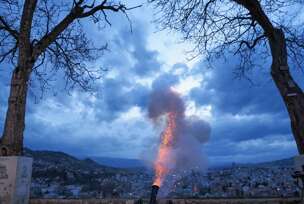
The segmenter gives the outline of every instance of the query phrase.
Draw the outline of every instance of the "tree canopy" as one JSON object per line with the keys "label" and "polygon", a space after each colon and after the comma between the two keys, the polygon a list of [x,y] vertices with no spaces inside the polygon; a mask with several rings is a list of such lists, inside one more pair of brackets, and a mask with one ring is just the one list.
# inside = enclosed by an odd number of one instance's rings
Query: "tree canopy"
{"label": "tree canopy", "polygon": [[280,0],[149,0],[155,7],[158,11],[156,14],[158,23],[165,29],[170,29],[183,33],[183,40],[190,40],[194,45],[194,56],[202,54],[210,61],[229,52],[241,56],[239,70],[239,74],[244,75],[247,70],[259,65],[255,57],[261,58],[265,59],[271,55],[270,48],[268,45],[268,40],[273,34],[273,28],[280,28],[285,32],[289,58],[294,62],[297,67],[302,67],[304,59],[304,31],[303,0],[292,0],[288,1]]}
{"label": "tree canopy", "polygon": [[21,49],[28,49],[31,55],[27,57],[35,63],[32,71],[41,83],[43,89],[49,82],[49,78],[56,72],[60,70],[64,75],[68,88],[72,88],[76,85],[86,90],[90,89],[93,81],[101,77],[103,69],[90,66],[89,65],[98,59],[107,48],[107,44],[100,45],[92,39],[88,30],[85,30],[85,24],[83,20],[85,18],[102,28],[107,25],[111,25],[108,15],[112,12],[118,12],[124,15],[128,18],[127,11],[134,8],[129,8],[125,5],[117,1],[108,0],[98,1],[93,0],[53,1],[43,0],[39,1],[33,0],[22,1],[16,0],[0,0],[0,62],[12,63],[15,68],[18,64],[19,60],[19,56]]}

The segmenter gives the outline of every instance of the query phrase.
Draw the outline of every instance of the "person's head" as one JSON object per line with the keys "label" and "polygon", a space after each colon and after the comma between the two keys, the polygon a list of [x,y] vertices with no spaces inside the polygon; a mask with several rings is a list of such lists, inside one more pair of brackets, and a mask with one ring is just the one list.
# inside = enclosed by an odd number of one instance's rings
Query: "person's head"
{"label": "person's head", "polygon": [[2,147],[1,150],[1,156],[8,156],[8,152],[6,147]]}

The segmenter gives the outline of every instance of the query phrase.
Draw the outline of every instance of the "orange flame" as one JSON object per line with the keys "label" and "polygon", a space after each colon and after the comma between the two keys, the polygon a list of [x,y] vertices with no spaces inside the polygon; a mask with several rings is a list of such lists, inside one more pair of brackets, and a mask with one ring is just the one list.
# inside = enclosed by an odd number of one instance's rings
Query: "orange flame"
{"label": "orange flame", "polygon": [[157,157],[154,163],[155,175],[153,185],[161,186],[162,183],[169,171],[170,170],[166,164],[167,163],[167,159],[171,159],[173,158],[169,158],[171,152],[174,139],[174,134],[176,127],[176,114],[172,112],[169,112],[167,118],[167,125],[162,135],[160,147],[159,148]]}

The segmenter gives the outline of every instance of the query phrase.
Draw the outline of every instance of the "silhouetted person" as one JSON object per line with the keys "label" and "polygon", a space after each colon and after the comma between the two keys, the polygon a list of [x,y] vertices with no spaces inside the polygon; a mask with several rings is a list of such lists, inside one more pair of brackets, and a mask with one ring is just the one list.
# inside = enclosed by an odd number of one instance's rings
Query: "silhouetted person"
{"label": "silhouetted person", "polygon": [[4,147],[2,148],[1,149],[1,156],[8,156],[8,153],[6,148]]}

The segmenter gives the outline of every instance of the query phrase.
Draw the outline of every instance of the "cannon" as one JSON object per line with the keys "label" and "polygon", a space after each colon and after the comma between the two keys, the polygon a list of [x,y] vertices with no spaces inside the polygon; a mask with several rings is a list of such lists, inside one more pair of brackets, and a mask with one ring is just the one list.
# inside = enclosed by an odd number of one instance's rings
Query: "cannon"
{"label": "cannon", "polygon": [[156,185],[152,185],[151,193],[150,200],[149,204],[156,204],[156,199],[159,188],[160,187]]}

